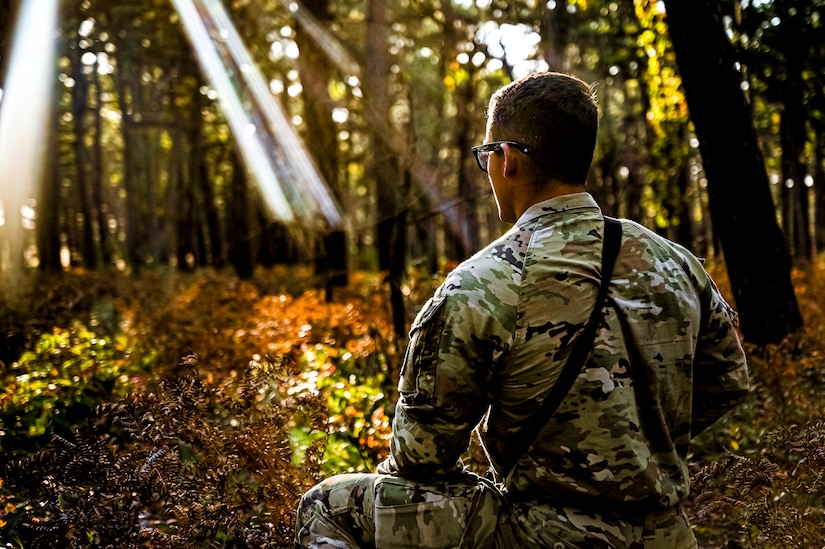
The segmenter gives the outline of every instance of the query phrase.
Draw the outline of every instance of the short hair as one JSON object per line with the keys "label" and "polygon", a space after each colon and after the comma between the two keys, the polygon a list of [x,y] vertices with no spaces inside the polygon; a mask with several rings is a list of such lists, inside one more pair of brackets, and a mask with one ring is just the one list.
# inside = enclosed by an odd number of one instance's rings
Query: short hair
{"label": "short hair", "polygon": [[585,183],[593,159],[598,129],[598,106],[593,87],[576,77],[566,74],[554,72],[540,72],[528,75],[501,88],[494,93],[489,103],[488,116],[491,137],[495,140],[511,140],[520,142],[532,148],[531,159],[544,176],[565,183]]}

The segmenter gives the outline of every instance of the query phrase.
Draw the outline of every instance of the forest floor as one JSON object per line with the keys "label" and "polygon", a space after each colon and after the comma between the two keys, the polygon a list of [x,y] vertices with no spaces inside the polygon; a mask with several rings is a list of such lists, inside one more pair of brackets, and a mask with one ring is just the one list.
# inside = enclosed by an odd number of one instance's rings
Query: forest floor
{"label": "forest floor", "polygon": [[[45,536],[104,541],[106,536],[189,540],[176,546],[195,547],[206,539],[268,541],[266,546],[288,547],[296,502],[305,487],[332,473],[371,470],[386,455],[395,381],[404,343],[393,336],[386,284],[378,273],[354,273],[330,302],[309,270],[277,268],[259,271],[247,282],[225,272],[171,273],[148,272],[135,277],[78,271],[55,276],[37,275],[0,298],[0,454],[0,536],[0,544],[35,546]],[[761,348],[747,346],[754,388],[745,403],[694,440],[691,458],[693,485],[688,510],[701,547],[825,547],[825,327],[825,260],[793,271],[793,284],[806,326],[780,344]],[[404,288],[408,317],[412,317],[441,280],[411,272]],[[130,483],[140,476],[149,462],[165,473],[155,492],[144,494]],[[67,527],[65,503],[68,494],[98,511],[75,515]],[[81,456],[108,475],[78,476]],[[721,289],[729,296],[726,272],[710,268]],[[223,491],[204,491],[214,477],[224,478]],[[220,502],[210,524],[203,500]],[[100,432],[113,416],[130,425]],[[186,430],[163,415],[191,418]],[[206,516],[200,523],[183,518],[181,510]],[[126,509],[111,504],[119,495],[132,501]],[[25,487],[39,473],[43,488]],[[145,387],[160,394],[154,401],[143,397]],[[90,435],[78,429],[93,416]],[[67,472],[61,483],[53,479],[60,467]],[[131,458],[137,474],[124,476]],[[21,478],[20,463],[29,468]]]}

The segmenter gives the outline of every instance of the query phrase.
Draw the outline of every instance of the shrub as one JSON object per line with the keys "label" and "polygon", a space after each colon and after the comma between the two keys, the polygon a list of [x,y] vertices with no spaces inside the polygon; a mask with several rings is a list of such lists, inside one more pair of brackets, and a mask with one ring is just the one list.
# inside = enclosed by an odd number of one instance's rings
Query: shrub
{"label": "shrub", "polygon": [[[379,353],[374,353],[373,359],[376,363],[374,368],[365,369],[353,353],[317,343],[314,347],[306,349],[300,360],[301,366],[291,382],[290,394],[318,394],[329,414],[329,433],[323,433],[327,438],[326,450],[323,456],[323,471],[326,476],[339,473],[374,471],[376,465],[388,455],[388,441],[391,431],[390,421],[394,408],[394,399],[388,397],[392,389]],[[304,423],[297,423],[292,433],[293,438],[300,447],[320,438],[322,433],[314,432]]]}
{"label": "shrub", "polygon": [[134,356],[125,337],[100,337],[76,321],[69,329],[55,328],[49,333],[42,334],[32,350],[25,352],[0,378],[3,388],[0,394],[0,453],[7,458],[32,452],[50,439],[53,432],[65,436],[71,433],[86,420],[99,402],[112,400],[129,392],[136,383],[142,384],[141,376],[145,375],[153,363],[154,355],[140,357]]}
{"label": "shrub", "polygon": [[688,506],[700,546],[707,549],[726,547],[775,547],[792,548],[825,547],[825,534],[821,527],[825,520],[825,425],[822,421],[825,398],[825,367],[822,350],[825,346],[825,325],[823,321],[822,296],[825,291],[825,263],[818,261],[805,270],[795,269],[793,273],[794,287],[805,322],[805,327],[778,344],[759,348],[748,348],[753,390],[744,403],[723,418],[693,442],[694,460],[691,490],[694,494]]}
{"label": "shrub", "polygon": [[730,454],[708,464],[693,476],[693,488],[698,494],[694,503],[699,509],[697,516],[706,528],[712,525],[715,532],[727,532],[726,537],[753,548],[774,547],[798,548],[825,547],[825,531],[822,526],[825,522],[825,423],[819,422],[802,427],[794,425],[777,429],[766,435],[761,453],[749,457]]}
{"label": "shrub", "polygon": [[156,391],[132,394],[115,403],[102,404],[96,410],[92,421],[69,437],[55,436],[50,445],[8,465],[0,473],[5,482],[2,493],[7,509],[0,525],[0,541],[23,547],[168,547],[172,548],[215,547],[291,547],[294,513],[300,494],[317,481],[324,439],[307,447],[301,464],[293,464],[288,434],[295,414],[306,418],[311,428],[324,432],[327,421],[322,404],[313,398],[288,398],[288,406],[283,404],[284,365],[276,360],[252,365],[243,375],[218,387],[201,382],[195,356],[183,361],[182,374],[162,381]]}

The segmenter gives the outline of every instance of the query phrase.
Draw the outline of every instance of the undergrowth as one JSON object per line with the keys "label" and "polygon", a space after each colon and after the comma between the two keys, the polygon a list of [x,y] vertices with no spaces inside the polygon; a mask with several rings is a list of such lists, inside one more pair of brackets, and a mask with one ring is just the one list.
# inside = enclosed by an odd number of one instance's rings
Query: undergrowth
{"label": "undergrowth", "polygon": [[[352,273],[352,283],[328,303],[308,271],[272,269],[243,282],[224,272],[208,271],[193,274],[145,273],[136,278],[95,273],[67,273],[62,277],[32,277],[27,286],[0,298],[0,543],[8,547],[291,547],[294,513],[300,494],[321,478],[335,473],[369,471],[386,455],[402,342],[393,338],[385,285],[378,274]],[[822,537],[825,456],[825,317],[825,262],[794,272],[794,282],[806,327],[780,344],[760,349],[747,348],[755,387],[745,402],[694,441],[691,458],[693,494],[687,506],[701,547],[825,547]],[[439,280],[409,274],[407,314],[411,317]],[[712,272],[724,291],[725,272]]]}
{"label": "undergrowth", "polygon": [[283,369],[277,362],[250,366],[242,376],[223,386],[210,386],[199,379],[196,357],[187,357],[178,375],[163,380],[153,392],[134,393],[120,401],[100,404],[87,424],[68,437],[54,436],[52,444],[5,467],[3,490],[7,501],[2,540],[15,542],[26,547],[194,547],[288,547],[292,540],[293,510],[301,493],[318,480],[325,439],[321,439],[305,448],[301,464],[294,464],[287,434],[299,416],[305,429],[325,432],[327,421],[322,402],[312,395],[282,399]]}
{"label": "undergrowth", "polygon": [[[807,549],[825,547],[825,425],[825,325],[825,262],[819,261],[803,269],[793,270],[793,283],[804,322],[803,329],[777,344],[759,348],[747,346],[753,388],[746,401],[693,441],[692,497],[688,501],[688,508],[700,548],[712,549],[730,547]],[[725,286],[725,273],[713,272],[714,276]]]}

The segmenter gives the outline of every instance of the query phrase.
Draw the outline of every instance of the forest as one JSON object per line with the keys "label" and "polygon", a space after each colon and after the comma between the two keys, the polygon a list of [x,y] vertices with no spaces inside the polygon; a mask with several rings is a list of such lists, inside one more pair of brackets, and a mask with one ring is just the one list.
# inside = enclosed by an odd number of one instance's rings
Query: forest
{"label": "forest", "polygon": [[[593,83],[600,106],[600,134],[587,188],[608,215],[633,219],[698,254],[739,314],[754,387],[746,402],[693,441],[689,513],[700,547],[825,547],[825,310],[825,68],[825,2],[818,0],[130,0],[2,0],[0,12],[0,547],[291,547],[297,501],[306,489],[332,473],[370,471],[386,456],[399,370],[411,321],[450,269],[507,230],[470,148],[484,141],[486,103],[499,86],[537,70],[567,71]],[[483,468],[478,448],[470,447],[465,462]]]}

